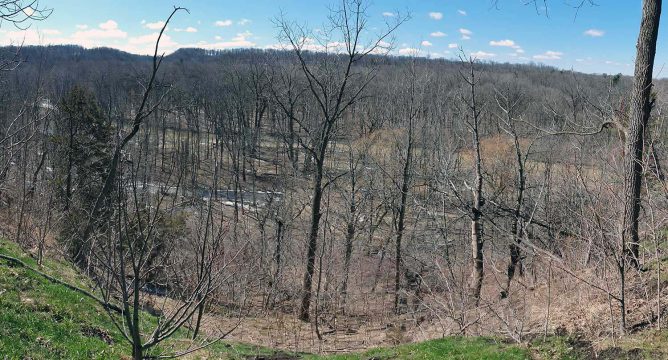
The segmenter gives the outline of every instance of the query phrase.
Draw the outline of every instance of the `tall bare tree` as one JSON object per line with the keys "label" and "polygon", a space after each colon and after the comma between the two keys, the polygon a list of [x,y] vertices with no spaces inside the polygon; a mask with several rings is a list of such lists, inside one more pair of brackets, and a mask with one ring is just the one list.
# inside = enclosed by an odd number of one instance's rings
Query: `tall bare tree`
{"label": "tall bare tree", "polygon": [[629,262],[635,267],[639,267],[639,218],[641,203],[641,189],[643,173],[643,157],[647,127],[654,101],[652,97],[652,86],[653,70],[659,29],[662,0],[644,0],[639,34],[636,47],[636,55],[633,85],[629,111],[629,128],[626,143],[624,210],[622,222],[622,250],[628,257]]}
{"label": "tall bare tree", "polygon": [[[336,129],[337,124],[349,107],[363,96],[367,87],[374,77],[375,73],[373,67],[361,66],[361,61],[370,54],[386,52],[390,44],[386,41],[394,31],[407,17],[397,17],[396,21],[387,24],[386,29],[382,33],[369,37],[367,6],[364,0],[341,0],[339,7],[331,11],[328,24],[317,33],[310,31],[281,17],[277,22],[281,33],[281,39],[294,53],[307,83],[308,89],[318,110],[318,120],[313,124],[299,123],[300,128],[310,134],[310,140],[300,142],[315,164],[312,182],[311,216],[307,243],[306,268],[304,274],[302,297],[299,318],[304,321],[309,321],[313,279],[320,223],[323,190],[326,185],[323,181],[328,147]],[[324,52],[323,57],[310,54],[309,49]]]}
{"label": "tall bare tree", "polygon": [[471,222],[471,242],[472,260],[471,293],[476,305],[479,303],[480,299],[484,273],[483,250],[484,244],[482,218],[482,208],[484,204],[483,191],[483,182],[480,127],[482,111],[477,95],[476,60],[473,56],[462,59],[466,66],[467,73],[462,73],[462,77],[467,87],[468,94],[464,95],[464,101],[468,111],[465,115],[465,122],[471,135],[471,141],[473,153],[473,174],[471,190],[472,196],[469,208],[469,215]]}

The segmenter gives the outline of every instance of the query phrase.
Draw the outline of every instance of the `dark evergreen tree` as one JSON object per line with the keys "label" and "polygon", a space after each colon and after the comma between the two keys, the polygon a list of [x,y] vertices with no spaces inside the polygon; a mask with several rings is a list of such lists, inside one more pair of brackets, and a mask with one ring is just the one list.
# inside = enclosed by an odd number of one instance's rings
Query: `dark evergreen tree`
{"label": "dark evergreen tree", "polygon": [[105,119],[96,99],[92,92],[80,86],[74,86],[61,100],[58,107],[58,115],[56,121],[56,134],[52,136],[55,158],[55,190],[63,210],[65,219],[61,237],[68,247],[69,253],[78,264],[84,267],[87,263],[87,255],[89,247],[84,242],[79,234],[81,225],[84,221],[90,204],[94,203],[100,188],[104,182],[104,177],[110,161],[112,149],[111,138],[112,134],[110,125]]}

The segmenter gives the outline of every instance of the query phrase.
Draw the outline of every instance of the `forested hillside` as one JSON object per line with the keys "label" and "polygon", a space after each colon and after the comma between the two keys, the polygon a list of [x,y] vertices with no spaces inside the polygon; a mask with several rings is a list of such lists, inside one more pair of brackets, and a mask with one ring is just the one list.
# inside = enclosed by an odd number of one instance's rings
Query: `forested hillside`
{"label": "forested hillside", "polygon": [[[331,48],[312,49],[307,37],[287,21],[276,25],[286,50],[229,50],[181,49],[169,55],[139,56],[108,48],[87,49],[76,46],[3,47],[0,52],[13,70],[0,73],[0,224],[3,236],[32,256],[34,270],[49,261],[70,263],[86,282],[82,290],[79,278],[55,279],[104,311],[105,326],[96,317],[94,335],[114,343],[110,354],[120,354],[118,343],[126,344],[135,358],[182,349],[171,344],[194,340],[186,352],[226,338],[284,350],[286,354],[360,352],[370,348],[456,336],[483,336],[499,340],[510,356],[550,356],[525,344],[565,338],[579,343],[584,358],[650,329],[660,338],[666,325],[668,237],[667,132],[663,110],[668,99],[668,83],[658,79],[648,93],[648,125],[638,130],[634,125],[637,79],[619,74],[585,74],[542,65],[482,62],[464,53],[450,60],[387,55],[385,40],[404,19],[399,18],[374,40],[360,37],[367,30],[360,25]],[[2,244],[0,306],[17,312],[2,295],[7,290],[26,307],[34,306],[9,287],[16,283],[14,265],[31,275],[30,284],[42,278],[16,264],[17,250]],[[636,173],[643,179],[638,184],[637,221],[632,221],[629,187]],[[640,153],[628,146],[640,130]],[[393,349],[399,355],[413,351],[411,346]],[[644,350],[643,355],[661,354],[656,349]]]}

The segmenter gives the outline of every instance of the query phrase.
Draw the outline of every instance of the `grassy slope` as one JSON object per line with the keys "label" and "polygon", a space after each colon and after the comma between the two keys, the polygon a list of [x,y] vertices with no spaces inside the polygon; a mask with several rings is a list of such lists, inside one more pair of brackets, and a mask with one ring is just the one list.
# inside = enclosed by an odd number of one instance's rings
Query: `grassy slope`
{"label": "grassy slope", "polygon": [[[60,285],[51,283],[34,273],[22,268],[9,266],[5,261],[0,266],[0,354],[12,358],[21,358],[28,356],[36,359],[47,358],[119,358],[124,352],[123,345],[120,333],[114,331],[104,310],[91,300]],[[57,276],[75,284],[84,284],[84,279],[78,277],[71,267],[47,260],[43,269],[47,273]],[[16,245],[0,239],[0,253],[12,256],[19,255]],[[24,261],[30,265],[36,267],[35,261],[29,257],[19,256]]]}
{"label": "grassy slope", "polygon": [[[60,285],[51,283],[40,276],[26,269],[10,265],[0,259],[0,358],[66,359],[109,359],[128,358],[128,346],[120,333],[113,325],[104,310],[92,300]],[[358,354],[323,356],[280,353],[261,347],[230,342],[220,342],[189,357],[194,358],[247,359],[257,357],[271,359],[274,355],[276,359],[302,358],[311,360],[398,359],[526,359],[532,356],[547,359],[584,359],[588,356],[563,340],[554,339],[542,344],[536,344],[529,349],[485,338],[450,337],[421,343],[374,349]],[[91,288],[90,281],[80,275],[68,264],[47,259],[42,270],[49,274],[81,287]],[[14,243],[0,239],[0,253],[19,258],[35,268],[35,261],[21,252]],[[176,335],[168,346],[182,347],[189,346],[184,333]],[[641,353],[651,359],[657,355],[656,348]],[[657,337],[665,340],[665,334],[656,334],[652,338],[656,343]],[[633,343],[633,348],[643,348],[642,344]]]}
{"label": "grassy slope", "polygon": [[325,359],[338,360],[369,359],[419,359],[423,360],[432,359],[487,359],[492,360],[513,359],[525,359],[530,358],[527,350],[516,346],[495,341],[492,339],[480,338],[450,337],[445,339],[433,340],[420,343],[402,345],[397,347],[372,349],[362,354],[339,355],[328,357]]}

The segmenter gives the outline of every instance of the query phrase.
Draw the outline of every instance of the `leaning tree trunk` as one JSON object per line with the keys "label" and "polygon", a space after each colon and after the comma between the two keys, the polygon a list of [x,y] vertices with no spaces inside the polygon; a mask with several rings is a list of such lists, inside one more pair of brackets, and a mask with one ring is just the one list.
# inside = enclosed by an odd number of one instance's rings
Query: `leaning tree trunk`
{"label": "leaning tree trunk", "polygon": [[644,0],[641,24],[638,38],[633,87],[631,96],[629,129],[626,146],[625,173],[625,198],[622,235],[622,249],[628,262],[636,268],[639,264],[639,245],[638,222],[640,207],[640,197],[643,168],[642,164],[645,133],[653,103],[651,99],[652,79],[661,10],[661,0]]}

